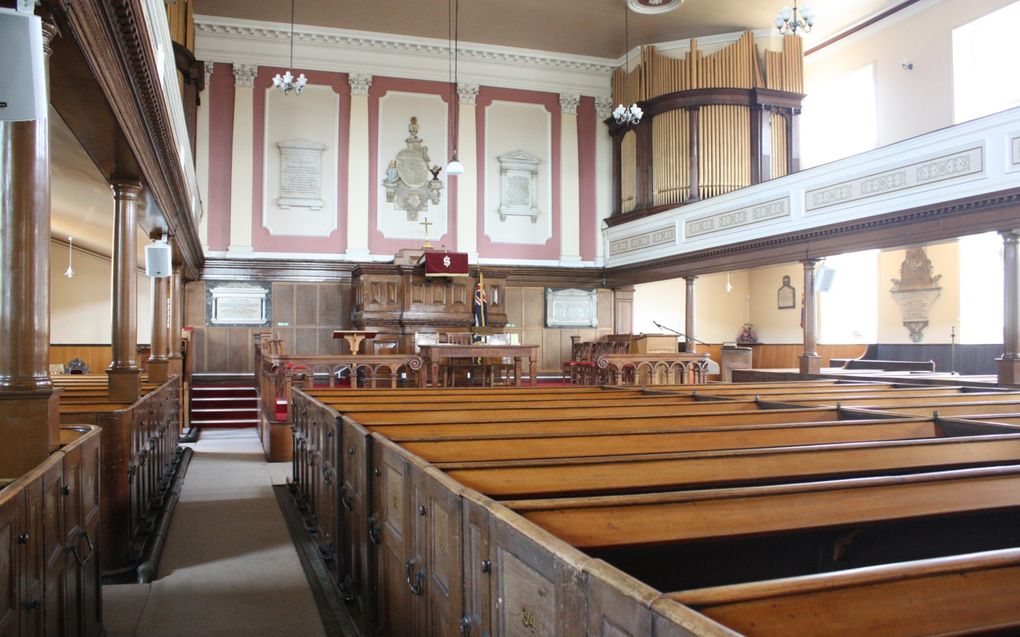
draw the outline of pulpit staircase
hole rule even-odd
[[[189,407],[191,427],[202,429],[223,428],[253,428],[258,426],[258,401],[252,375],[193,374]]]

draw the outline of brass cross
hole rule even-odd
[[[431,250],[432,246],[429,240],[429,227],[434,224],[429,222],[427,217],[425,217],[423,222],[418,225],[424,226],[425,232],[425,239],[422,248]]]

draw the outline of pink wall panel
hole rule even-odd
[[[561,112],[558,94],[534,91],[487,87],[481,87],[476,102],[477,155],[479,162],[477,181],[477,208],[479,212],[477,238],[479,256],[485,258],[509,258],[543,260],[558,260],[560,256],[560,142]],[[485,124],[486,108],[494,101],[504,101],[543,105],[551,114],[551,171],[552,229],[550,238],[543,244],[533,244],[493,242],[485,233],[485,216],[486,153]]]
[[[347,250],[347,201],[349,153],[348,134],[350,127],[350,89],[347,73],[341,73],[292,69],[293,74],[305,73],[309,83],[330,86],[339,97],[339,117],[337,145],[338,155],[337,168],[337,227],[328,237],[316,236],[274,236],[262,225],[263,209],[263,195],[262,188],[264,173],[266,90],[272,86],[272,78],[277,74],[282,74],[288,69],[260,66],[255,82],[253,105],[253,167],[252,200],[253,204],[252,231],[253,248],[257,252],[322,253],[338,254]],[[294,100],[301,97],[290,95]]]
[[[210,250],[224,251],[228,248],[230,228],[230,206],[231,192],[234,95],[234,79],[231,64],[217,63],[211,76],[211,85],[209,89],[209,132],[208,163],[209,190],[205,204],[208,221],[208,246]]]
[[[596,132],[598,127],[595,110],[594,98],[582,96],[577,113],[579,166],[580,254],[583,261],[591,261],[595,259],[598,236],[597,221],[596,186]]]
[[[457,106],[458,102],[452,96],[452,87],[450,83],[374,76],[369,91],[369,200],[368,204],[369,248],[371,253],[379,255],[396,254],[401,248],[419,248],[422,242],[418,239],[389,239],[378,230],[379,190],[380,177],[378,173],[379,142],[379,100],[390,91],[438,95],[447,104],[448,118],[452,125],[451,105]],[[450,193],[456,193],[456,177],[446,177],[447,219],[447,232],[440,237],[430,239],[436,245],[444,245],[451,250],[456,250],[456,238],[457,206],[456,197]],[[448,147],[452,149],[454,145],[452,126],[448,126]],[[444,167],[448,158],[431,157],[434,162]]]

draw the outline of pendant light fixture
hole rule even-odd
[[[452,36],[450,40],[452,44],[450,48],[451,56],[448,65],[450,69],[452,124],[453,148],[452,157],[446,168],[447,175],[463,175],[465,166],[459,161],[457,146],[458,142],[459,106],[458,82],[459,32],[459,0],[451,0],[453,4],[453,11],[452,22],[450,18],[450,7],[448,3],[448,31]]]
[[[632,126],[639,123],[643,115],[643,110],[634,103],[629,106],[624,106],[621,101],[612,114],[617,124],[628,126]],[[629,17],[630,9],[629,4],[625,4],[625,59],[623,69],[624,87],[626,86],[629,69]],[[621,99],[625,96],[621,95]]]
[[[732,292],[733,288],[730,278],[730,274],[728,271],[726,277],[725,291],[728,293]]]
[[[291,0],[290,48],[290,64],[288,69],[283,76],[277,74],[273,79],[273,85],[281,89],[286,96],[293,90],[296,95],[300,94],[307,82],[306,76],[302,73],[295,79],[290,69],[293,68],[294,19],[294,4],[295,0]]]
[[[68,239],[69,256],[68,257],[68,267],[64,274],[64,276],[70,279],[74,277],[75,273],[72,266],[73,248],[73,237],[69,236]]]

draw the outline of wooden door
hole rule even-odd
[[[371,444],[373,474],[372,489],[372,513],[379,526],[379,542],[375,547],[375,634],[398,637],[418,635],[418,596],[414,591],[424,586],[423,564],[419,556],[415,555],[414,524],[411,511],[414,497],[410,473],[410,464],[400,451],[387,441],[373,437]]]
[[[93,435],[81,445],[82,460],[81,467],[81,491],[83,518],[83,528],[79,551],[84,561],[82,565],[82,606],[83,634],[89,637],[101,635],[103,631],[102,619],[100,533],[101,525],[100,507],[101,487],[100,473],[101,463],[100,435]]]
[[[61,492],[63,503],[63,535],[65,568],[64,575],[64,613],[65,629],[64,634],[68,637],[79,637],[79,631],[82,624],[82,563],[81,544],[85,531],[82,492],[82,447],[72,447],[64,454],[64,485]]]
[[[342,458],[341,462],[342,482],[339,494],[340,507],[339,556],[338,585],[348,610],[361,635],[365,637],[373,634],[371,623],[372,614],[370,554],[374,554],[374,543],[381,540],[381,528],[377,518],[369,520],[370,501],[369,496],[369,468],[366,461],[369,457],[370,435],[363,427],[345,419],[341,425]]]
[[[587,622],[589,635],[611,635],[615,637],[641,637],[653,634],[653,615],[648,605],[662,594],[601,560],[593,560],[585,566],[587,597]]]
[[[19,510],[23,505],[23,493],[16,496],[7,498],[0,506],[0,637],[17,637],[19,633],[19,599],[20,593],[18,529],[19,523]]]
[[[461,628],[463,634],[475,637],[492,634],[491,620],[492,558],[490,551],[490,516],[485,496],[469,491],[462,496],[463,517],[462,524],[464,611]]]
[[[64,603],[66,598],[67,586],[65,575],[67,558],[64,546],[64,500],[68,496],[64,496],[63,463],[56,463],[43,474],[43,510],[44,524],[43,549],[45,569],[45,634],[49,637],[57,637],[65,635],[67,631]]]
[[[455,635],[461,632],[461,620],[464,614],[463,579],[462,505],[459,491],[462,487],[441,472],[431,467],[425,468],[424,463],[418,467],[421,471],[418,492],[419,505],[416,510],[420,513],[417,554],[423,557],[427,578],[424,592],[425,612],[425,630],[420,633],[436,637]]]
[[[22,606],[21,635],[43,635],[45,615],[43,608],[45,559],[44,542],[44,480],[41,474],[25,487],[23,513],[19,540],[22,544],[22,593],[20,602]],[[59,462],[51,463],[59,468]]]

